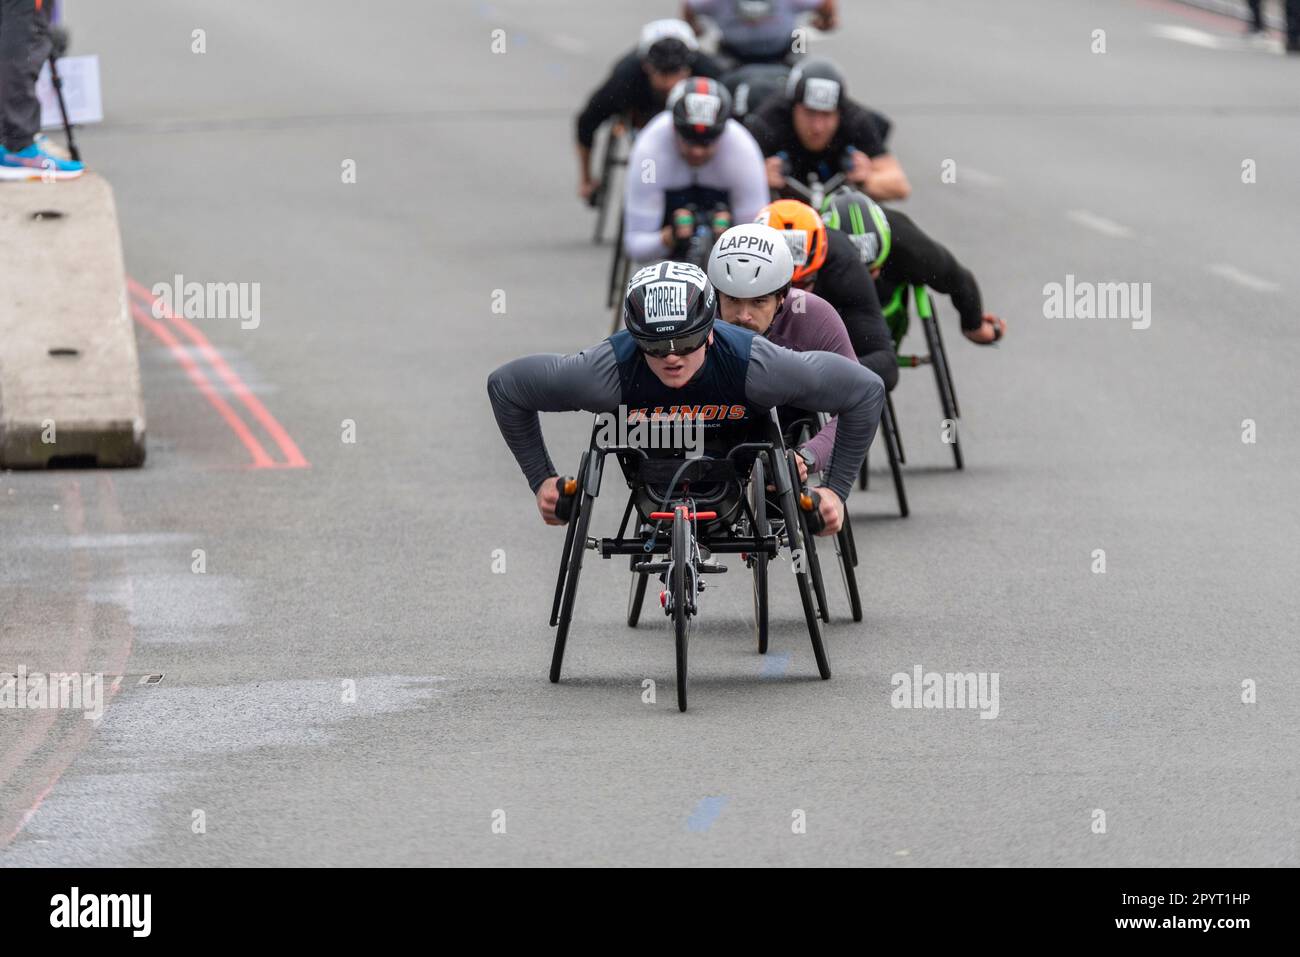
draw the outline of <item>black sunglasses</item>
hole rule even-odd
[[[659,358],[663,358],[672,355],[684,356],[689,355],[697,351],[706,344],[708,336],[711,330],[706,328],[697,333],[674,339],[654,340],[636,339],[638,348],[647,355]]]

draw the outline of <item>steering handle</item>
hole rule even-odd
[[[572,477],[564,477],[557,477],[555,481],[559,496],[556,503],[555,512],[557,518],[567,524],[571,516],[578,489],[578,481]]]
[[[805,514],[805,518],[810,534],[817,535],[825,528],[825,522],[820,511],[821,496],[816,489],[802,488],[798,497],[798,505]]]

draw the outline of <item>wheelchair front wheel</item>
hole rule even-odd
[[[691,573],[688,569],[690,561],[690,527],[684,509],[678,508],[674,516],[671,539],[671,557],[670,592],[676,649],[677,695],[679,711],[687,711],[687,657],[690,623],[689,593],[688,588]]]

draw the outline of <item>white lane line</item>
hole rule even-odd
[[[1151,34],[1155,36],[1200,47],[1213,49],[1220,48],[1219,40],[1214,35],[1194,28],[1180,25],[1158,24],[1149,28]]]
[[[1133,230],[1117,222],[1084,210],[1072,210],[1067,213],[1068,218],[1078,224],[1113,238],[1130,238],[1134,235]]]
[[[1181,25],[1158,24],[1150,26],[1149,32],[1155,36],[1206,49],[1235,50],[1245,50],[1270,45],[1253,38],[1220,35]]]
[[[588,45],[581,39],[565,34],[550,34],[547,38],[552,45],[565,52],[576,54],[585,53],[588,49]]]
[[[1211,265],[1209,270],[1222,278],[1258,292],[1280,292],[1281,286],[1277,283],[1249,274],[1232,265],[1219,263]]]

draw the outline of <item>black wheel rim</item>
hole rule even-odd
[[[684,712],[687,708],[687,660],[689,633],[689,623],[687,586],[689,582],[687,568],[689,561],[688,523],[682,512],[676,512],[672,533],[672,577],[671,584],[676,651],[677,675],[677,694],[679,710]]]

